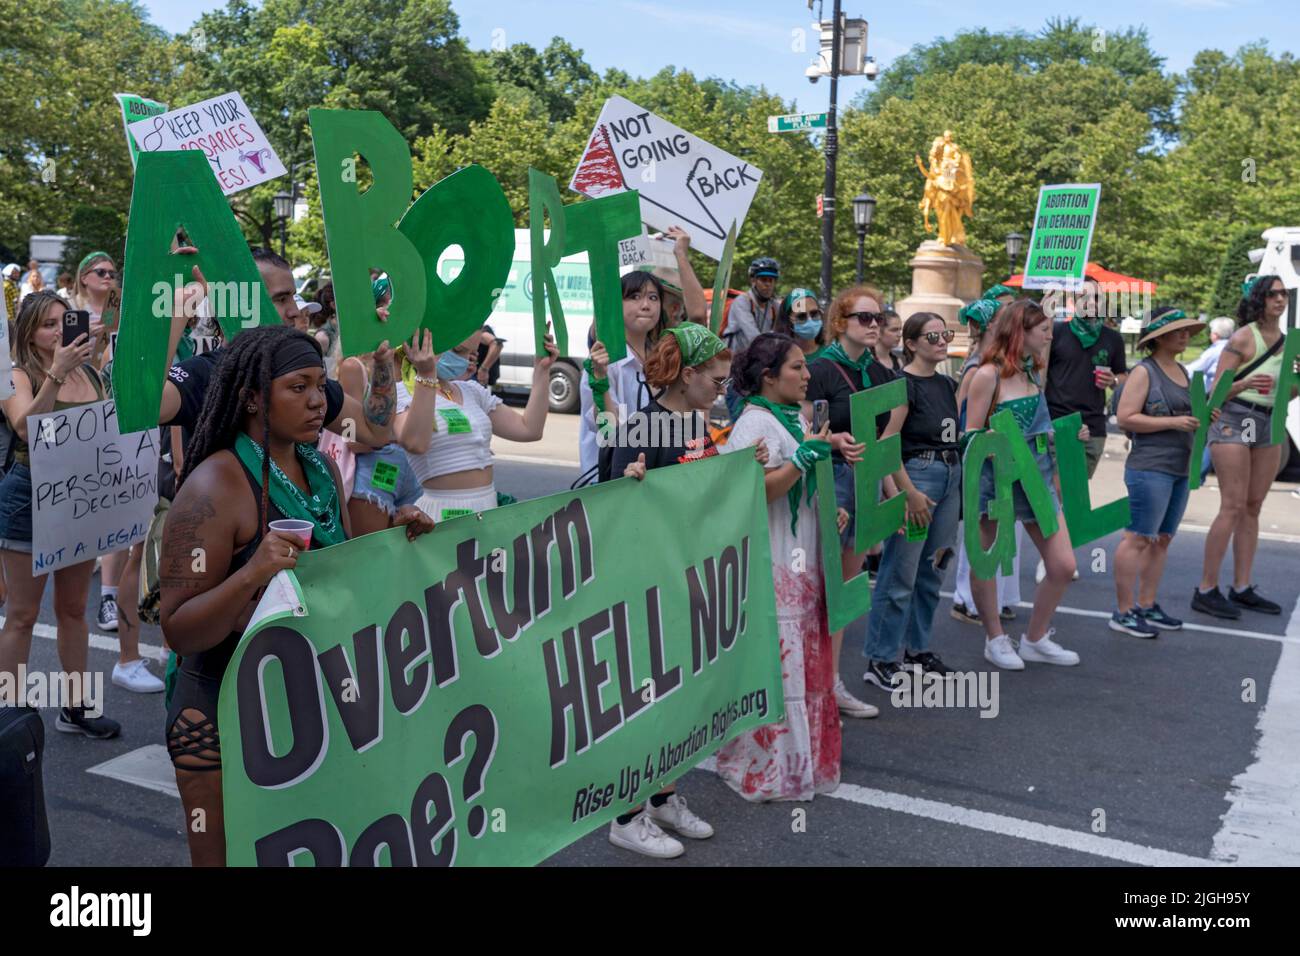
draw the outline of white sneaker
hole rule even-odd
[[[986,640],[984,651],[984,656],[986,660],[998,667],[1009,670],[1023,670],[1025,665],[1021,657],[1017,655],[1015,647],[1009,637],[1004,634],[990,640]]]
[[[1077,653],[1064,648],[1051,639],[1056,630],[1052,628],[1038,641],[1032,642],[1023,636],[1019,644],[1019,655],[1024,661],[1069,666],[1080,664],[1080,658]]]
[[[115,664],[112,675],[112,683],[129,691],[137,693],[155,693],[163,691],[165,686],[163,681],[150,672],[144,659],[140,658],[124,664],[120,663]]]
[[[669,859],[682,855],[685,851],[684,847],[680,842],[664,833],[646,811],[639,812],[627,825],[618,824],[617,819],[611,822],[608,841],[613,845],[654,858]]]
[[[674,792],[662,806],[656,807],[649,800],[641,815],[649,814],[661,828],[669,829],[681,836],[693,839],[706,839],[714,835],[714,828],[689,809],[684,798]]]
[[[857,699],[847,690],[841,678],[837,678],[834,688],[834,695],[840,713],[853,718],[872,718],[879,716],[879,709],[875,706]]]

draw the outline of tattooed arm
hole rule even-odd
[[[337,421],[345,421],[350,418],[355,422],[355,440],[379,449],[394,440],[392,419],[396,403],[396,390],[393,353],[386,341],[375,351],[369,393],[364,405],[353,398],[347,397],[340,417]]]
[[[301,545],[294,537],[269,531],[249,563],[227,578],[231,558],[242,540],[252,540],[258,524],[257,504],[249,490],[231,494],[231,488],[247,487],[237,459],[229,451],[217,453],[193,471],[179,491],[165,521],[160,568],[161,624],[168,645],[180,655],[193,654],[214,647],[239,628],[248,604],[281,568],[294,566],[297,557],[290,558],[290,544]]]

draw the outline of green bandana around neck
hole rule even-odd
[[[295,448],[310,487],[310,497],[294,484],[273,460],[270,464],[269,500],[287,518],[309,521],[314,525],[313,543],[325,547],[342,542],[346,537],[341,518],[336,484],[330,469],[316,448],[304,443],[298,443]],[[242,431],[236,437],[234,451],[241,462],[260,484],[263,468],[263,448]]]
[[[832,341],[819,352],[819,357],[828,358],[844,367],[858,371],[861,376],[865,377],[867,368],[872,364],[873,360],[871,349],[865,349],[861,357],[856,361],[850,358],[838,339]]]
[[[798,443],[803,444],[804,438],[799,418],[800,412],[798,405],[786,405],[774,403],[759,394],[745,397],[744,403],[766,410],[776,418]],[[802,500],[811,501],[816,490],[816,479],[815,470],[811,470],[801,474],[787,494],[791,512],[791,534],[796,533],[799,508]],[[804,493],[805,486],[807,490],[805,500]]]
[[[1091,319],[1075,316],[1069,321],[1069,329],[1078,339],[1085,349],[1092,347],[1099,339],[1104,323],[1101,319]]]
[[[726,348],[725,343],[705,326],[692,321],[686,321],[665,331],[675,338],[682,356],[683,368],[703,365]]]

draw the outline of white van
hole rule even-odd
[[[532,311],[533,295],[530,234],[528,229],[516,229],[514,259],[505,287],[486,322],[504,343],[500,360],[500,378],[498,384],[503,390],[527,393],[531,387],[536,351]],[[579,406],[579,385],[582,361],[588,356],[588,335],[594,322],[593,302],[587,254],[583,252],[564,258],[554,270],[568,333],[568,350],[552,367],[549,386],[550,412],[577,413]],[[446,281],[452,281],[464,266],[463,252],[454,245],[439,260],[439,275]]]

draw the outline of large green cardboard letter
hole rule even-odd
[[[818,519],[820,534],[820,548],[829,630],[833,632],[841,629],[868,612],[871,606],[871,585],[868,573],[863,571],[847,581],[843,580],[839,529],[837,525],[837,507],[834,489],[833,463],[828,459],[816,463]]]
[[[1081,414],[1077,412],[1053,421],[1057,463],[1059,472],[1063,510],[1072,546],[1079,547],[1126,527],[1130,518],[1129,500],[1127,495],[1098,508],[1092,509],[1088,480],[1086,455],[1083,444],[1077,437],[1082,424]]]
[[[227,304],[216,309],[225,338],[231,340],[245,327],[279,323],[278,315],[266,292],[244,237],[204,154],[200,150],[140,153],[131,202],[123,278],[123,308],[113,366],[113,384],[120,430],[125,434],[157,426],[164,379],[174,291],[192,278],[191,267],[198,265],[209,284],[209,300]],[[197,255],[177,256],[169,251],[178,227],[183,227],[192,244],[199,250]],[[248,316],[228,307],[231,302],[251,304]]]
[[[408,339],[424,321],[426,296],[425,267],[413,242],[395,227],[410,205],[413,190],[410,151],[400,132],[378,111],[310,109],[309,114],[331,270],[340,325],[340,339],[346,356],[372,352],[384,339],[394,343]],[[393,293],[387,323],[381,322],[376,313],[369,272],[371,266],[389,274]],[[369,166],[373,180],[366,192],[360,192],[354,154],[360,154]]]
[[[1236,375],[1236,369],[1231,369],[1217,376],[1212,392],[1207,401],[1203,372],[1197,371],[1193,375],[1189,392],[1192,406],[1192,414],[1201,422],[1194,435],[1192,452],[1189,461],[1189,489],[1194,490],[1201,486],[1201,466],[1208,430],[1211,423],[1212,412],[1220,408],[1227,400],[1228,394]]]
[[[495,177],[480,165],[469,165],[443,179],[422,194],[402,218],[397,230],[412,243],[422,260],[427,300],[422,325],[432,332],[434,349],[440,353],[459,344],[482,326],[509,277],[514,251],[514,222],[509,202]],[[438,274],[438,260],[451,245],[460,245],[463,255],[463,268],[455,278],[445,282]]]
[[[617,244],[619,240],[641,234],[639,193],[632,190],[562,207],[559,213],[565,220],[564,255],[572,255],[586,250],[591,280],[597,338],[605,345],[611,363],[626,356],[626,348]],[[555,322],[555,336],[561,355],[567,355],[567,330],[565,322]],[[538,357],[546,354],[540,337],[536,341]]]
[[[854,466],[855,496],[855,550],[862,553],[897,531],[902,526],[905,516],[905,496],[900,493],[883,502],[878,501],[877,481],[902,467],[900,436],[895,435],[883,441],[876,441],[876,416],[908,402],[905,382],[900,378],[885,384],[857,392],[850,399],[851,421],[855,440],[866,445],[863,460]]]
[[[1286,430],[1286,421],[1292,390],[1300,379],[1296,371],[1297,358],[1300,358],[1300,335],[1293,327],[1286,336],[1283,351],[1282,365],[1275,384],[1274,393],[1276,397],[1271,422],[1271,443],[1278,444],[1287,441]]]
[[[1012,489],[1015,478],[1009,441],[1005,435],[996,431],[984,431],[976,434],[967,447],[963,460],[963,522],[966,549],[973,577],[988,581],[996,576],[1001,565],[1001,573],[1008,575],[1012,573],[1015,550],[1014,525],[1015,518]],[[988,502],[986,516],[996,523],[996,536],[989,550],[983,550],[980,532],[980,477],[985,460],[992,458],[995,496]]]
[[[1058,527],[1055,510],[1049,489],[1040,472],[1036,461],[1011,411],[1005,410],[992,416],[989,422],[993,429],[1002,433],[1008,438],[1014,473],[1014,479],[1020,486],[1030,504],[1041,532],[1045,538],[1055,533]]]
[[[529,213],[531,280],[535,340],[539,348],[545,336],[548,307],[554,322],[557,344],[561,354],[567,354],[567,335],[558,289],[555,282],[553,270],[563,258],[565,245],[565,213],[556,182],[553,178],[530,167],[529,172]],[[546,217],[550,219],[550,236],[546,239],[544,231]]]

